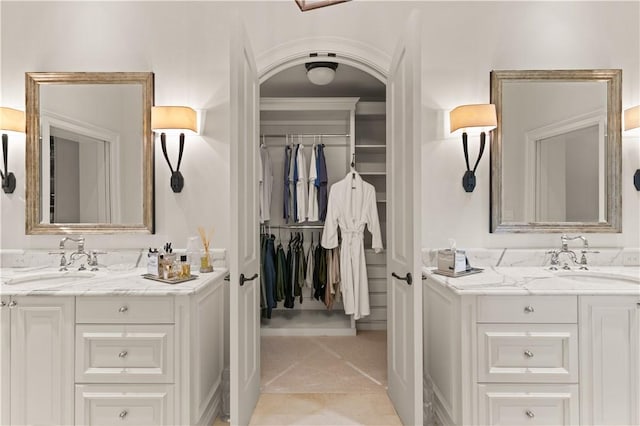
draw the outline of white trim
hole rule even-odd
[[[110,196],[110,208],[106,213],[108,218],[107,223],[120,223],[121,214],[120,197],[120,163],[119,159],[120,145],[120,134],[107,129],[103,128],[59,114],[53,112],[41,110],[41,125],[42,143],[46,142],[48,148],[52,127],[59,128],[73,133],[107,142],[109,146],[109,166],[110,178],[108,184]],[[50,194],[50,186],[48,177],[51,173],[43,173],[48,170],[50,159],[49,149],[41,149],[42,185],[41,194]],[[41,196],[43,216],[40,223],[50,223],[49,210],[49,196]]]
[[[310,53],[318,53],[320,58],[330,53],[335,53],[337,57],[332,57],[331,61],[352,66],[369,74],[386,84],[387,75],[391,62],[391,57],[384,52],[370,45],[347,38],[335,37],[310,37],[290,41],[276,46],[258,55],[256,61],[260,84],[281,71],[296,65],[308,62]]]
[[[537,128],[525,132],[525,195],[524,216],[525,222],[536,222],[539,215],[539,207],[536,201],[540,189],[537,184],[537,171],[538,167],[536,141],[549,138],[595,125],[598,125],[599,139],[598,143],[599,167],[599,221],[605,221],[606,211],[606,199],[605,195],[606,183],[605,157],[606,151],[606,123],[607,115],[605,110],[600,109],[588,113],[582,114]]]

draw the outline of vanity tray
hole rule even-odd
[[[436,269],[435,268],[432,272],[435,274],[456,278],[479,273],[483,271],[483,269],[481,268],[476,268],[472,267],[470,269],[456,273],[447,271],[443,271]]]
[[[143,274],[142,277],[148,279],[168,284],[177,284],[189,281],[194,280],[199,277],[196,275],[191,275],[187,278],[165,279],[155,276],[151,274]]]

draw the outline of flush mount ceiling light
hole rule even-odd
[[[295,0],[297,4],[301,11],[307,11],[323,7],[346,2],[351,0]]]
[[[310,82],[316,85],[326,85],[330,83],[334,80],[336,70],[339,63],[327,61],[315,61],[305,63],[305,67],[307,71],[307,77]],[[318,57],[318,53],[310,54],[310,57],[314,58]],[[329,53],[327,57],[335,57],[335,53]]]

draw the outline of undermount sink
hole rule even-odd
[[[631,284],[640,285],[640,278],[635,278],[630,276],[603,272],[581,271],[568,271],[566,272],[559,272],[556,274],[560,277],[584,283],[597,284],[606,284],[619,285],[621,284],[626,285]]]
[[[5,280],[4,284],[9,285],[26,284],[36,282],[45,282],[50,285],[55,284],[69,283],[71,282],[83,280],[94,277],[96,275],[92,272],[78,271],[67,271],[65,272],[53,272],[33,274],[15,277]]]

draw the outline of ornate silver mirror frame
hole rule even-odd
[[[153,104],[154,90],[153,72],[33,72],[26,75],[26,234],[31,235],[58,234],[69,234],[154,233],[154,172],[153,143],[151,127],[151,108]],[[42,146],[41,89],[48,85],[64,85],[78,87],[78,85],[138,85],[141,89],[142,99],[136,100],[136,105],[141,105],[142,109],[139,115],[142,121],[140,129],[141,133],[140,148],[142,159],[139,170],[134,171],[140,175],[136,180],[142,184],[140,206],[136,206],[138,213],[135,219],[127,223],[116,223],[118,220],[92,223],[48,223],[56,221],[43,220],[44,215],[49,213],[44,211],[43,192],[43,179],[48,178],[42,175]],[[101,98],[94,101],[100,102]]]
[[[490,231],[497,233],[550,233],[554,232],[607,233],[620,233],[622,228],[621,195],[621,89],[622,71],[618,69],[605,69],[601,70],[528,70],[491,71],[491,103],[496,104],[497,120],[497,128],[491,132],[491,192]],[[604,154],[603,169],[600,177],[603,189],[600,202],[600,217],[593,221],[537,221],[538,217],[529,216],[530,220],[522,220],[526,214],[519,218],[511,217],[511,211],[507,210],[505,215],[505,184],[503,176],[505,166],[504,152],[505,144],[514,141],[506,141],[504,133],[505,125],[504,117],[505,113],[503,98],[506,86],[510,83],[552,83],[550,82],[582,83],[606,83],[606,99],[602,103],[603,110],[606,104],[606,121],[603,117],[601,126],[606,128],[602,137]]]

